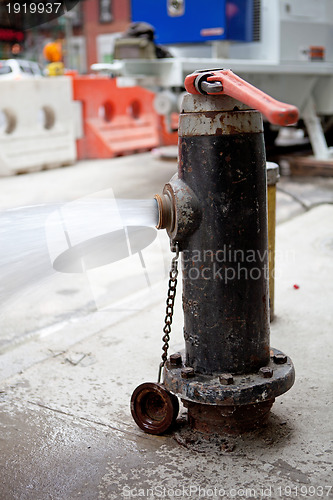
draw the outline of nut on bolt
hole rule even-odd
[[[181,371],[181,377],[185,379],[191,378],[194,377],[195,373],[193,368],[191,367],[184,367]]]
[[[233,376],[230,374],[223,374],[219,376],[219,380],[221,384],[226,385],[232,385],[234,382]]]
[[[278,354],[273,355],[273,361],[277,364],[285,364],[287,361],[287,357],[286,355],[282,353],[278,353]]]
[[[174,367],[181,366],[182,364],[182,357],[180,353],[175,353],[171,355],[170,356],[170,365]]]
[[[271,378],[273,375],[273,369],[269,367],[261,367],[259,370],[260,375],[261,375],[265,378]]]

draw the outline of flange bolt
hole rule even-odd
[[[273,355],[273,361],[277,364],[285,364],[287,361],[287,356],[284,354],[281,353]]]
[[[223,374],[219,376],[219,380],[221,384],[226,385],[232,385],[234,382],[233,376],[230,374]]]
[[[261,367],[259,371],[260,375],[261,375],[265,378],[271,378],[273,376],[273,372],[272,368],[268,367]]]
[[[182,357],[180,353],[175,353],[171,355],[170,356],[170,365],[174,367],[183,365],[182,364]]]
[[[193,368],[191,367],[184,367],[181,371],[181,377],[185,379],[191,378],[194,377],[195,373]]]

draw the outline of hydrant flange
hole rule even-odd
[[[232,383],[227,382],[223,382],[223,374],[217,373],[213,375],[194,374],[191,378],[183,378],[182,371],[185,365],[174,366],[168,361],[165,366],[164,371],[164,384],[167,389],[173,393],[178,395],[181,399],[195,403],[202,403],[210,405],[228,406],[233,405],[244,405],[264,402],[273,399],[289,390],[293,385],[295,376],[293,364],[290,358],[286,356],[279,350],[272,348],[271,353],[270,361],[265,367],[270,377],[265,378],[265,372],[261,369],[254,373],[238,374],[231,374]],[[284,363],[280,363],[273,360],[283,359]],[[185,360],[185,355],[182,351],[182,360]]]

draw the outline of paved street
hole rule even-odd
[[[159,498],[187,497],[200,498],[199,486],[205,493],[218,487],[220,494],[211,498],[244,498],[241,489],[255,489],[256,498],[333,498],[332,479],[332,378],[333,216],[333,178],[281,178],[277,197],[276,272],[275,318],[271,330],[271,345],[285,352],[293,359],[296,371],[296,386],[275,401],[267,428],[237,438],[206,441],[188,441],[181,424],[173,434],[157,438],[140,432],[131,417],[129,407],[130,396],[135,387],[145,381],[155,381],[161,352],[161,341],[170,254],[167,235],[150,227],[144,238],[148,244],[125,259],[110,261],[108,265],[81,273],[57,273],[52,266],[52,253],[59,243],[49,217],[66,204],[111,188],[116,199],[151,199],[176,171],[176,163],[159,160],[150,153],[116,159],[80,162],[70,167],[0,179],[0,269],[1,273],[0,346],[0,466],[2,473],[0,500],[117,499],[140,496]],[[170,352],[183,347],[182,328],[181,291],[178,289]],[[96,214],[96,223],[91,219],[87,234],[93,234],[102,219]]]

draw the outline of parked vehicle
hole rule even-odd
[[[20,59],[10,59],[6,60],[0,60],[0,80],[9,79],[13,79],[17,80],[24,79],[29,79],[39,77],[43,77],[44,75],[42,68],[40,67],[38,63],[32,61]]]

